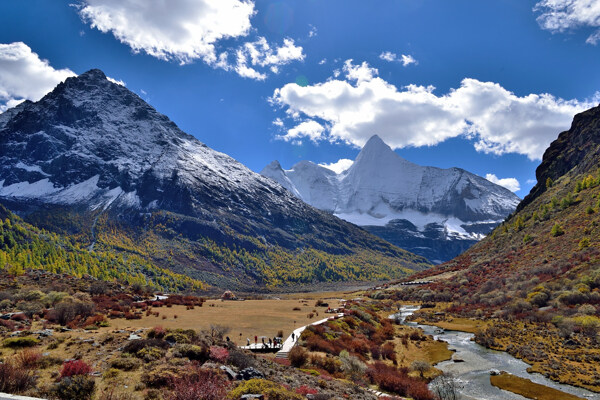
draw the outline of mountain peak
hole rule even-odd
[[[367,141],[363,147],[362,151],[374,151],[372,150],[381,151],[393,151],[390,146],[385,143],[379,136],[375,134]]]
[[[91,79],[96,80],[103,79],[107,79],[107,77],[103,71],[99,69],[92,69],[80,75],[79,74],[77,78],[82,79]]]

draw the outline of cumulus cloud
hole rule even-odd
[[[312,141],[324,140],[345,142],[360,147],[375,133],[394,148],[430,146],[458,136],[463,136],[473,140],[477,150],[494,154],[515,153],[523,154],[532,159],[540,159],[547,146],[563,130],[569,127],[574,114],[596,105],[600,95],[589,101],[566,100],[547,94],[533,94],[518,96],[496,83],[484,82],[474,79],[464,79],[459,87],[441,95],[434,93],[435,88],[431,86],[410,85],[399,88],[378,77],[377,70],[364,63],[357,65],[348,59],[339,75],[321,83],[303,86],[291,83],[275,90],[270,103],[285,109],[287,115],[308,124],[313,121],[323,129],[316,134],[309,136]],[[279,137],[297,142],[303,137],[295,127]]]
[[[595,29],[595,32],[588,37],[586,42],[595,46],[600,40],[600,3],[596,0],[542,0],[535,5],[534,10],[541,14],[536,18],[541,27],[554,33],[577,29],[586,27]]]
[[[399,56],[396,54],[389,51],[385,51],[380,54],[379,58],[385,61],[392,62],[397,62],[401,63],[405,67],[409,65],[418,63],[416,59],[411,55],[406,55],[402,54]]]
[[[515,178],[501,178],[503,179],[498,178],[495,174],[486,174],[485,178],[489,181],[496,184],[504,187],[513,192],[516,192],[520,190],[520,185],[519,181]]]
[[[127,45],[135,52],[143,52],[163,60],[175,60],[185,65],[199,59],[213,67],[237,72],[242,77],[260,80],[266,79],[268,71],[276,74],[279,70],[279,66],[298,60],[304,60],[303,48],[295,45],[292,39],[286,38],[281,46],[270,45],[263,36],[235,48],[221,51],[217,48],[223,39],[247,38],[251,31],[251,19],[255,14],[254,2],[250,0],[174,0],[170,1],[156,0],[82,0],[77,6],[79,14],[85,22],[104,33],[111,33],[121,42]],[[234,60],[230,61],[230,55]]]
[[[307,138],[314,142],[322,140],[325,129],[321,124],[317,122],[312,120],[308,120],[300,123],[294,127],[288,130],[286,135],[282,137],[286,141],[291,141],[297,143],[303,138]]]
[[[296,46],[294,40],[289,38],[284,38],[282,46],[276,47],[272,47],[264,37],[259,37],[256,41],[246,43],[236,51],[236,65],[233,67],[240,76],[260,80],[266,79],[267,75],[256,70],[255,67],[268,67],[274,73],[278,73],[280,66],[288,64],[293,61],[302,61],[305,57],[302,47]],[[223,65],[223,68],[228,69],[229,67]]]
[[[15,106],[24,100],[37,101],[61,82],[76,73],[68,69],[56,69],[51,66],[48,61],[42,59],[25,44],[21,42],[17,42],[9,44],[0,44],[0,113],[9,108]]]
[[[324,163],[318,164],[321,166],[329,169],[339,174],[345,171],[351,167],[354,162],[353,160],[347,159],[341,159],[336,162],[327,164],[328,163]]]
[[[78,7],[80,16],[93,27],[104,33],[110,32],[120,41],[129,46],[136,52],[143,51],[155,57],[167,60],[175,59],[182,63],[187,63],[198,58],[211,62],[216,62],[215,43],[224,38],[234,38],[247,35],[251,27],[251,18],[255,13],[253,1],[243,0],[174,0],[170,1],[154,0],[83,0]]]

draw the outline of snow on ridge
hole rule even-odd
[[[15,168],[17,168],[25,170],[29,172],[36,172],[41,173],[41,174],[46,176],[50,176],[50,175],[42,171],[41,167],[37,165],[28,165],[24,163],[20,160],[15,166]]]

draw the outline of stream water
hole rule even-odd
[[[415,326],[423,330],[424,332],[448,343],[449,349],[456,351],[452,358],[463,360],[463,362],[445,361],[437,364],[436,368],[453,375],[461,387],[459,391],[463,400],[522,400],[524,397],[499,389],[490,384],[490,370],[504,371],[517,376],[529,379],[534,382],[540,384],[587,399],[600,400],[600,394],[589,391],[584,389],[557,383],[539,374],[526,372],[529,365],[505,352],[490,350],[472,341],[474,334],[456,331],[447,331],[440,333],[436,327],[405,321],[406,317],[414,313],[419,308],[414,306],[406,306],[401,308],[399,313],[390,317],[395,319],[397,314],[406,325]]]

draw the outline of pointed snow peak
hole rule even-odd
[[[378,152],[383,151],[394,151],[377,135],[373,135],[366,143],[364,146],[362,150],[373,151],[373,150]]]
[[[270,167],[278,169],[282,169],[280,162],[278,160],[274,160],[267,166]]]
[[[283,169],[279,161],[278,160],[274,160],[266,166],[265,166],[261,172],[262,175],[266,175],[269,171],[279,171],[283,172]]]
[[[398,167],[405,164],[413,164],[404,159],[391,149],[391,147],[384,142],[378,135],[373,135],[367,142],[357,157],[354,164],[352,165],[351,169],[355,170],[364,168],[365,163],[374,167],[392,168],[392,166]]]

